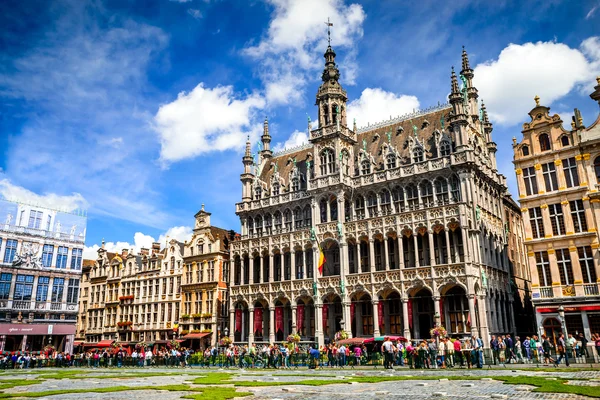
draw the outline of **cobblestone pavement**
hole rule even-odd
[[[474,369],[428,370],[418,370],[400,369],[395,371],[367,369],[331,369],[311,370],[301,369],[288,371],[256,370],[243,371],[207,370],[196,368],[181,370],[153,368],[152,369],[94,370],[84,369],[80,370],[85,379],[48,379],[42,383],[6,389],[5,393],[17,393],[56,390],[91,389],[116,386],[143,387],[184,384],[194,387],[203,387],[190,384],[194,378],[213,372],[231,372],[233,381],[286,382],[290,385],[263,387],[238,387],[237,391],[249,391],[255,394],[252,400],[301,399],[322,400],[343,397],[347,399],[392,399],[409,397],[413,399],[459,399],[463,400],[500,398],[521,399],[588,399],[587,397],[574,395],[531,392],[532,386],[504,384],[492,378],[500,376],[533,376],[542,379],[589,379],[585,381],[571,381],[575,384],[590,386],[600,386],[600,371],[581,371],[574,369],[568,372],[547,372],[534,369],[516,370],[510,368],[483,370]],[[139,390],[108,393],[62,394],[47,399],[109,399],[122,400],[129,399],[160,400],[180,399],[190,392],[172,392],[152,390]],[[45,369],[13,372],[9,371],[0,375],[0,382],[11,379],[34,379],[41,373],[63,372],[68,370]],[[373,383],[340,383],[351,378],[372,376],[409,376],[412,380]],[[300,386],[293,383],[307,379],[337,381],[341,384],[319,386]],[[140,373],[165,374],[161,376],[131,377],[127,375]],[[450,376],[474,377],[474,380],[445,380]],[[119,377],[100,379],[105,374]],[[430,380],[418,379],[427,376]]]

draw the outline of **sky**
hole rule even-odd
[[[448,101],[451,66],[460,67],[462,46],[466,47],[475,75],[474,82],[494,124],[493,139],[498,145],[498,168],[508,179],[510,192],[518,199],[512,162],[512,137],[521,138],[522,123],[527,121],[536,95],[562,117],[568,130],[574,107],[580,108],[585,124],[591,124],[598,115],[598,104],[589,98],[600,68],[600,0],[454,1],[328,0],[117,0],[4,0],[0,5],[0,149],[0,196],[68,210],[86,209],[88,217],[85,257],[93,257],[103,238],[109,250],[146,247],[156,240],[164,243],[167,237],[183,240],[190,238],[195,214],[204,203],[214,225],[240,231],[234,203],[241,201],[241,159],[247,135],[255,145],[267,116],[276,151],[306,143],[307,117],[316,118],[315,98],[327,44],[327,18],[332,22],[331,41],[349,99],[348,114],[362,126]]]

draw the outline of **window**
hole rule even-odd
[[[282,216],[281,212],[277,211],[274,216],[274,223],[275,231],[277,232],[281,230],[282,220]]]
[[[386,161],[386,165],[387,169],[391,169],[396,168],[396,155],[392,153],[389,153],[387,156]]]
[[[433,191],[433,186],[430,181],[426,181],[422,182],[420,187],[421,193],[420,193],[423,203],[424,207],[429,207],[433,206],[433,198],[434,200]]]
[[[408,209],[411,210],[418,209],[419,205],[418,200],[418,192],[417,187],[413,184],[411,184],[406,187],[406,194]]]
[[[382,212],[387,215],[387,214],[391,213],[391,197],[389,191],[385,188],[380,194],[380,198],[381,208]]]
[[[291,188],[294,193],[300,189],[300,181],[298,177],[294,177],[293,179],[292,177],[292,188]]]
[[[279,195],[280,193],[280,185],[279,183],[275,183],[273,186],[272,191],[272,195],[275,196]]]
[[[526,190],[526,194],[529,195],[537,194],[538,192],[537,182],[536,177],[535,168],[533,167],[523,168],[523,176],[525,184]]]
[[[414,149],[413,150],[413,162],[422,162],[423,160],[423,151],[422,147],[418,146]]]
[[[0,299],[5,300],[9,299],[12,278],[12,274],[8,273],[1,273],[0,276]]]
[[[529,209],[529,216],[532,232],[533,238],[543,238],[545,235],[542,216],[541,209],[540,207],[537,207]]]
[[[291,231],[292,227],[292,214],[290,210],[288,209],[284,211],[284,224],[287,231]]]
[[[304,209],[303,212],[304,222],[304,226],[309,227],[312,225],[311,210],[310,206],[307,205]]]
[[[523,146],[521,150],[522,154],[522,156],[528,156],[529,154],[529,147],[527,146]]]
[[[325,175],[333,173],[335,171],[334,158],[334,152],[330,149],[326,149],[321,152],[320,159],[320,165],[321,175]]]
[[[31,210],[29,216],[29,221],[28,226],[29,228],[40,229],[43,214],[41,211]]]
[[[454,203],[460,201],[460,183],[458,177],[454,176],[450,176],[450,183],[451,199]]]
[[[264,221],[266,234],[269,235],[272,233],[272,217],[270,214],[266,214],[265,217]]]
[[[569,187],[579,186],[579,181],[577,167],[575,158],[573,157],[566,159],[562,160],[564,174],[566,182],[566,186]]]
[[[370,161],[366,158],[361,162],[361,173],[362,175],[366,175],[371,173],[371,165]]]
[[[404,190],[400,187],[395,187],[392,191],[392,196],[395,206],[397,212],[403,211],[404,209]]]
[[[43,302],[47,301],[48,290],[50,278],[45,276],[39,276],[38,278],[38,282],[36,296],[36,302]],[[92,297],[92,302],[93,300],[93,295]]]
[[[17,240],[13,240],[9,239],[6,241],[6,245],[4,257],[4,263],[12,263],[13,260],[16,254],[17,244],[18,244]]]
[[[15,289],[14,288],[13,300],[20,301],[30,301],[32,296],[32,292],[34,279],[34,275],[17,275]]]
[[[583,232],[587,232],[588,228],[587,229],[587,224],[583,202],[582,200],[569,201],[570,211],[573,222],[575,232],[579,233]]]
[[[548,206],[553,233],[555,236],[560,235],[565,235],[564,217],[561,203],[556,204],[552,204]]]
[[[327,222],[327,201],[324,197],[320,202],[319,205],[320,215],[320,219],[321,223],[323,223]]]
[[[64,289],[64,278],[59,278],[55,277],[53,280],[53,284],[51,298],[51,302],[62,302],[63,293]]]
[[[255,231],[258,236],[262,236],[263,230],[263,223],[262,218],[260,215],[255,218],[254,223],[255,227]],[[208,251],[209,253],[211,252],[210,245],[209,243],[209,247]]]
[[[440,144],[440,156],[445,157],[445,156],[449,156],[451,152],[451,145],[447,140],[443,140]]]
[[[550,142],[548,134],[541,134],[539,137],[540,150],[543,151],[547,151],[551,149],[550,146]]]
[[[555,165],[552,161],[552,163],[542,164],[542,168],[545,186],[547,192],[558,190],[558,184]]]
[[[447,204],[449,200],[448,191],[448,185],[446,180],[442,178],[437,178],[435,182],[435,191],[438,204]]]
[[[62,269],[66,269],[67,265],[68,252],[68,248],[64,247],[60,246],[62,247],[58,247],[57,257],[56,268]]]
[[[373,217],[377,215],[377,198],[375,194],[371,192],[371,193],[368,194],[367,199],[367,205],[369,216],[369,217]]]
[[[261,199],[262,191],[262,190],[261,186],[257,184],[254,189],[254,193],[255,195],[254,199],[256,200]]]
[[[357,196],[357,197],[355,201],[355,212],[356,218],[360,219],[364,218],[365,213],[364,206],[364,198],[361,196]]]
[[[71,278],[68,282],[67,295],[67,303],[77,303],[79,291],[79,279],[75,279]]]
[[[564,135],[561,138],[561,145],[564,146],[568,146],[570,145],[570,141],[568,136]]]
[[[572,285],[574,280],[572,266],[569,251],[568,249],[556,249],[556,257],[559,271],[560,275],[560,280],[562,285]]]
[[[584,283],[590,283],[594,284],[597,282],[597,278],[594,264],[594,260],[592,250],[590,246],[585,246],[583,247],[578,247],[578,255],[582,273]]]
[[[53,254],[54,250],[54,246],[50,244],[46,244],[43,246],[42,261],[42,265],[45,267],[51,267],[52,265]]]
[[[82,249],[73,249],[72,252],[71,265],[71,269],[77,269],[77,270],[81,269],[82,263]]]
[[[535,253],[536,263],[540,285],[546,287],[551,286],[552,283],[550,269],[550,265],[547,251],[540,251]]]
[[[596,176],[597,183],[600,183],[600,156],[599,156],[595,158],[594,163],[594,168]]]

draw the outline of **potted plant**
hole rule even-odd
[[[343,330],[340,330],[335,334],[334,339],[336,342],[341,340],[348,339],[348,333]]]
[[[287,342],[292,343],[296,343],[300,342],[301,338],[297,333],[293,334],[290,334],[286,339]]]
[[[232,342],[232,341],[228,336],[223,336],[220,340],[219,342],[219,346],[225,347],[229,346]]]

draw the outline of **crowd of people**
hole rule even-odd
[[[319,348],[305,347],[294,343],[238,345],[230,344],[223,347],[211,346],[202,351],[195,352],[186,348],[162,348],[155,350],[149,347],[137,347],[132,350],[116,347],[83,351],[73,355],[61,352],[17,352],[0,354],[0,368],[39,368],[47,366],[64,367],[74,366],[95,368],[108,367],[148,367],[152,366],[185,367],[189,365],[248,368],[290,368],[305,364],[311,368],[381,365],[388,369],[405,366],[418,369],[463,367],[472,368],[482,368],[485,364],[492,365],[516,363],[533,363],[547,365],[558,365],[563,362],[567,366],[578,357],[591,357],[587,339],[581,334],[565,336],[561,333],[556,339],[534,335],[522,339],[518,336],[513,338],[510,334],[498,336],[492,335],[487,347],[481,339],[475,336],[461,339],[447,337],[418,341],[391,340],[387,337],[371,346],[360,343],[352,344],[330,343]],[[600,334],[593,334],[592,338],[596,354],[600,355]]]

